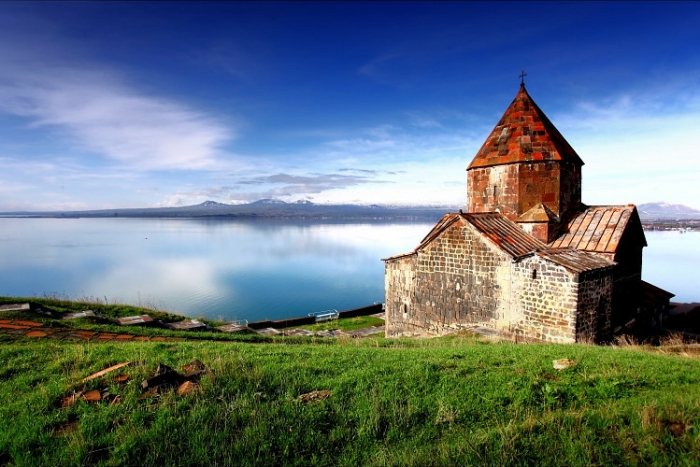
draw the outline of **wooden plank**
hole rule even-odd
[[[109,367],[105,369],[92,374],[82,380],[83,383],[103,376],[113,371],[131,364],[131,362],[123,362],[125,363],[120,363]]]

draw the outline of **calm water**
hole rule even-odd
[[[434,223],[334,223],[275,221],[233,221],[146,219],[0,219],[0,295],[29,296],[57,295],[77,299],[84,297],[143,305],[196,317],[235,319],[279,319],[327,309],[345,309],[384,301],[384,265],[379,259],[412,250]],[[700,232],[646,232],[649,247],[645,249],[643,278],[676,294],[679,301],[700,301],[698,270],[700,263]]]

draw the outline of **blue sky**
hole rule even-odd
[[[583,158],[583,201],[589,204],[619,204],[664,201],[700,207],[700,3],[619,2],[389,3],[198,3],[0,2],[0,211],[188,205],[210,200],[234,204],[265,198],[333,203],[424,204],[460,206],[465,204],[466,167],[517,92],[521,69],[525,69],[528,92]]]

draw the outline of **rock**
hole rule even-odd
[[[576,362],[572,360],[568,359],[560,359],[556,360],[553,360],[553,368],[557,370],[563,370],[572,366],[576,365]]]
[[[188,364],[183,366],[183,369],[187,372],[192,372],[206,369],[205,365],[199,360],[198,359],[194,359]]]
[[[123,384],[129,381],[130,377],[130,375],[125,373],[115,376],[112,380],[112,381],[118,384]]]
[[[186,381],[178,387],[177,394],[181,396],[192,394],[197,392],[201,392],[199,384],[195,383],[191,381]]]
[[[61,400],[61,407],[67,407],[71,405],[77,401],[82,395],[82,391],[78,391],[80,392],[74,392],[71,394],[65,397]]]
[[[327,399],[332,395],[332,391],[328,390],[315,390],[308,393],[298,396],[298,399],[305,403],[316,402]]]
[[[102,396],[99,390],[92,390],[82,394],[81,398],[85,401],[88,402],[98,402],[102,400]]]

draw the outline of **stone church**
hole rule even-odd
[[[586,206],[581,201],[581,172],[583,161],[534,101],[522,83],[519,92],[467,168],[467,195],[466,212],[446,214],[413,251],[385,259],[386,336],[435,336],[476,327],[486,327],[507,335],[554,342],[600,341],[642,313],[640,300],[646,289],[661,290],[641,280],[642,250],[647,243],[635,205],[609,206]]]

